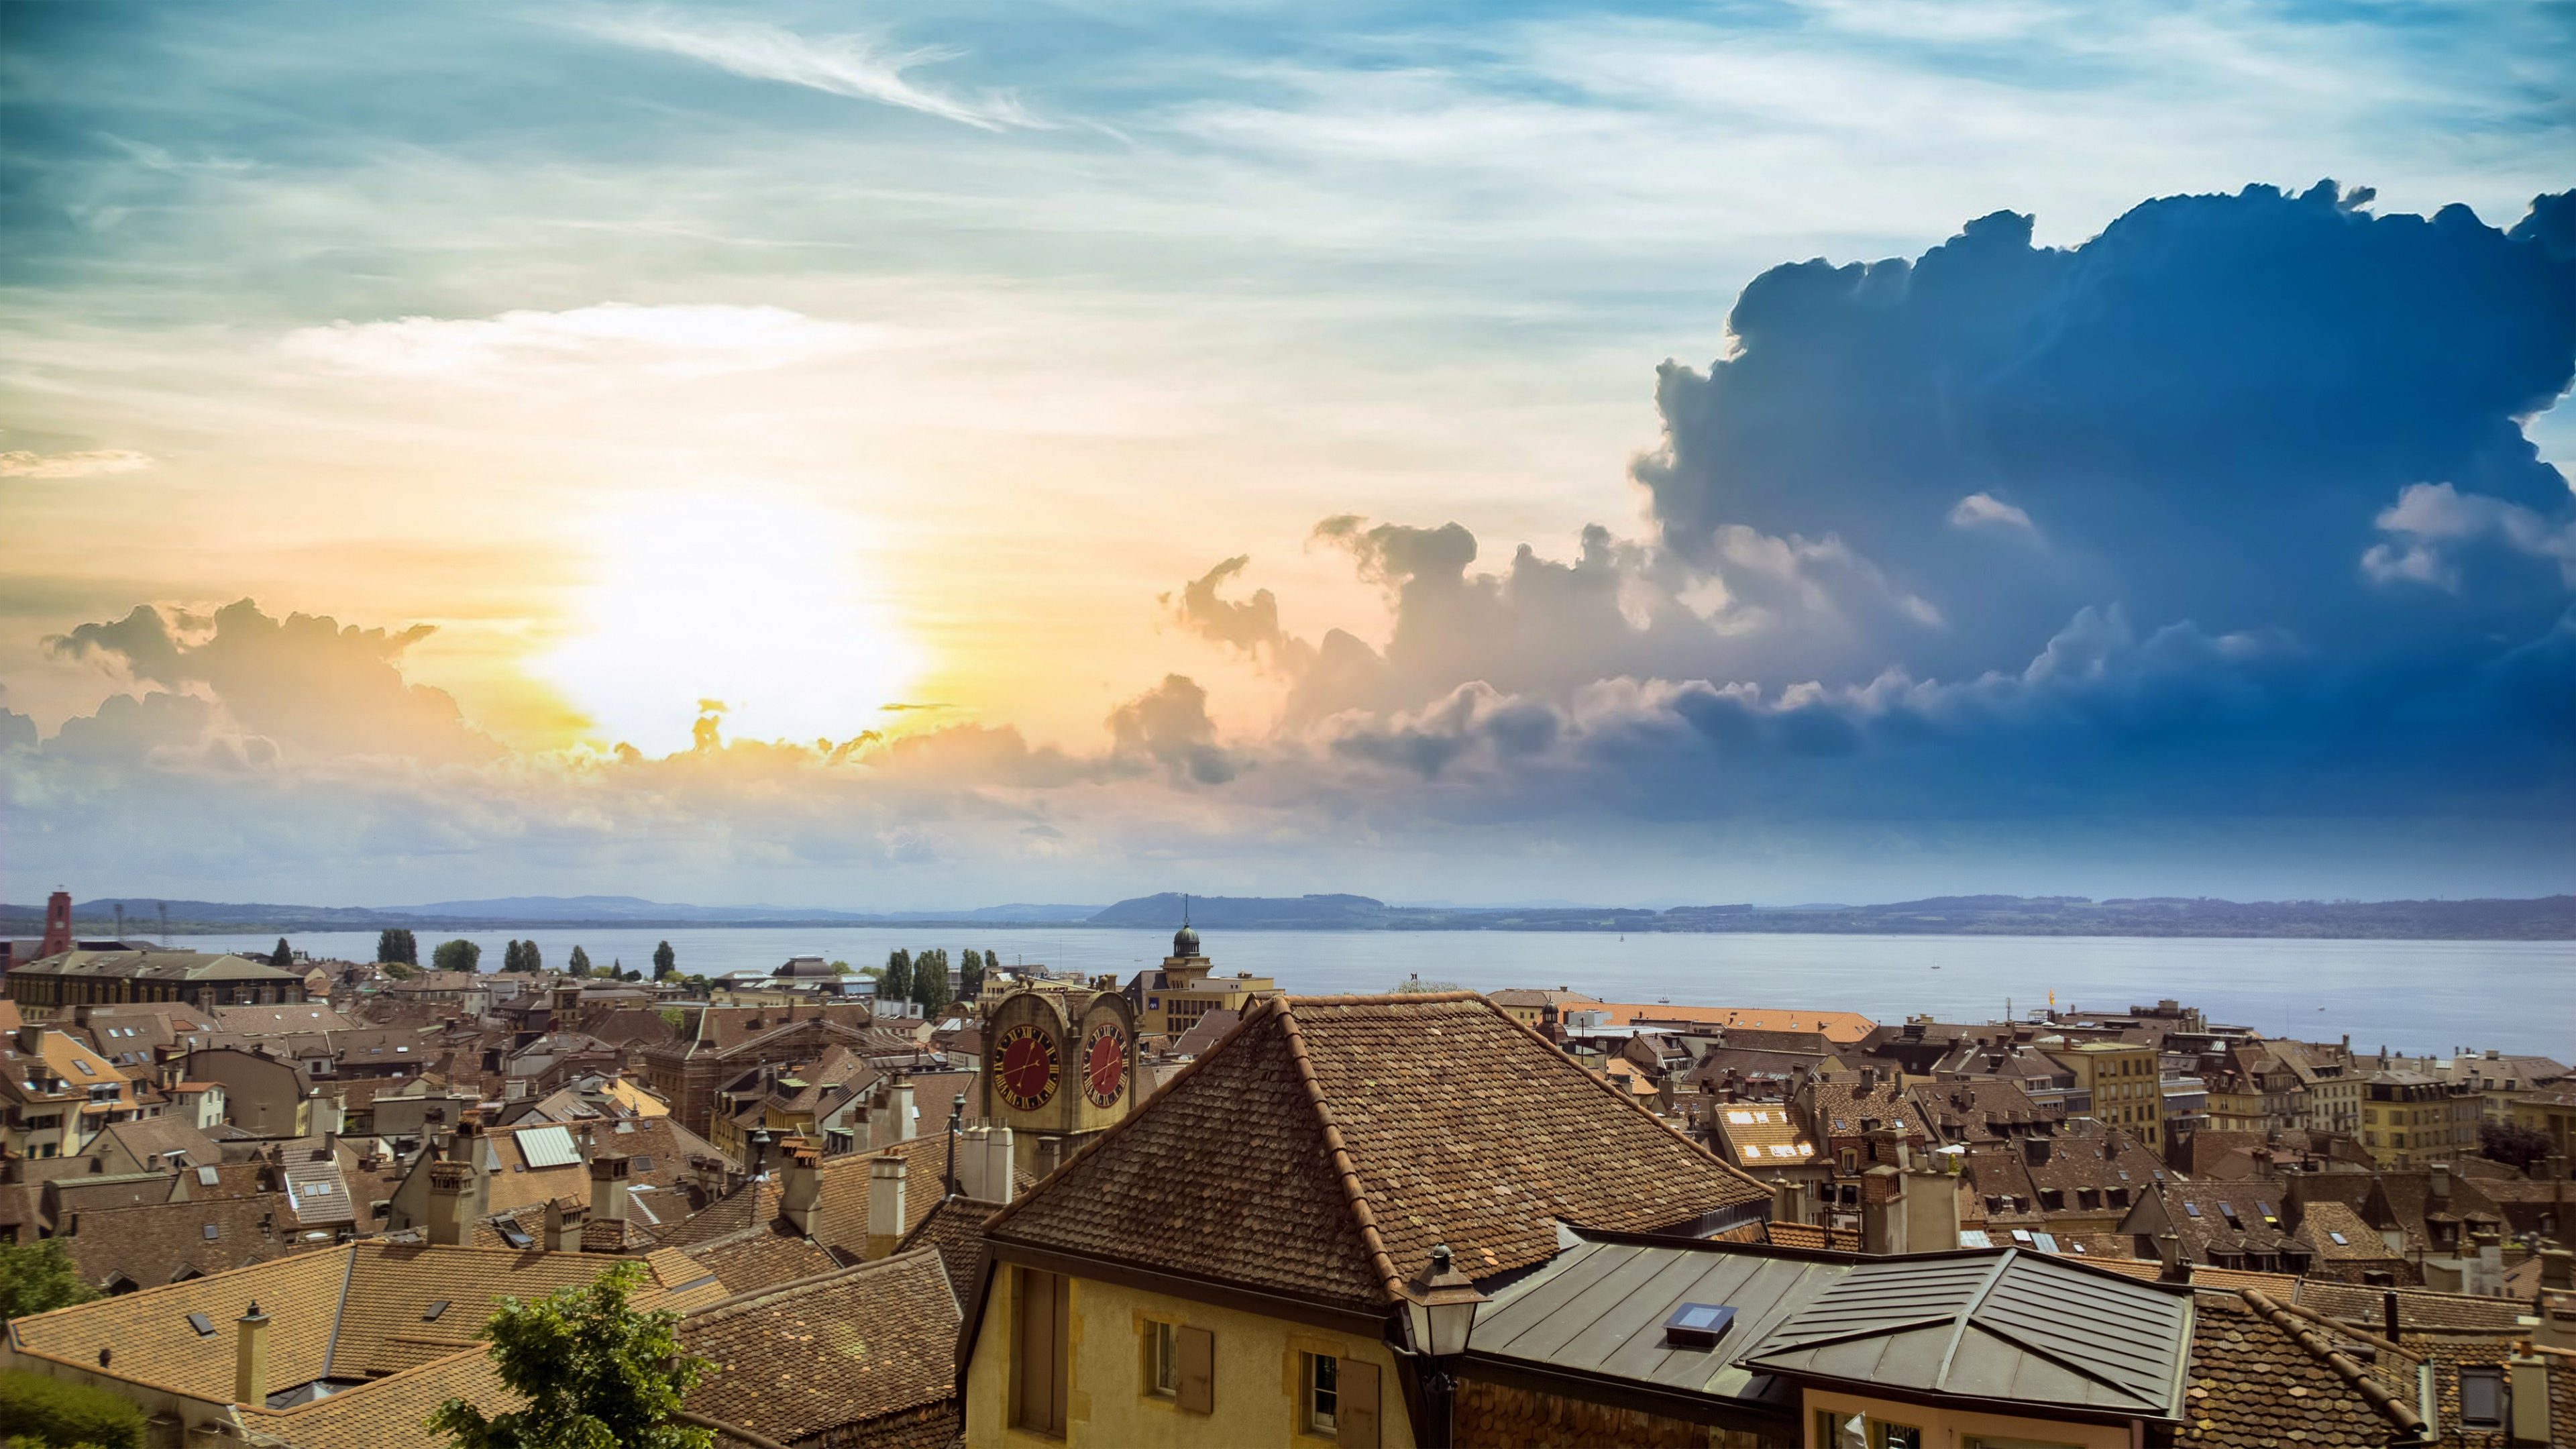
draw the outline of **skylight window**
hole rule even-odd
[[[210,1241],[218,1240],[220,1235],[219,1225],[214,1223],[206,1223],[202,1229],[202,1235],[205,1240]]]
[[[1685,1302],[1677,1307],[1665,1323],[1666,1342],[1678,1346],[1701,1348],[1714,1347],[1735,1321],[1737,1310],[1731,1306]]]
[[[201,1312],[189,1312],[186,1316],[186,1320],[193,1330],[202,1338],[214,1336],[216,1329],[209,1317]]]
[[[84,1059],[74,1058],[74,1065],[85,1075],[92,1076],[96,1075],[95,1069]]]
[[[2329,1231],[2328,1237],[2336,1246],[2349,1246],[2348,1239],[2339,1231]]]
[[[2197,1202],[2187,1202],[2183,1205],[2189,1217],[2198,1218],[2202,1216],[2201,1210]]]
[[[435,1322],[451,1305],[452,1300],[446,1299],[440,1299],[429,1305],[422,1315],[422,1322]]]

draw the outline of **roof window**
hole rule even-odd
[[[1675,1309],[1664,1324],[1666,1344],[1680,1347],[1713,1348],[1730,1328],[1736,1317],[1737,1310],[1731,1306],[1685,1302]]]
[[[202,1235],[205,1240],[210,1241],[218,1240],[220,1235],[220,1229],[218,1224],[210,1222],[203,1225],[202,1230]]]
[[[2218,1205],[2219,1212],[2229,1225],[2241,1231],[2243,1224],[2236,1209],[2233,1204],[2222,1201]]]
[[[2191,1218],[2198,1218],[2202,1216],[2200,1206],[2195,1202],[2185,1201],[2184,1206],[2187,1213]]]
[[[2342,1232],[2329,1230],[2328,1235],[2329,1239],[2337,1246],[2349,1246],[2348,1240]]]
[[[202,1338],[213,1337],[216,1331],[215,1326],[207,1315],[201,1312],[189,1312],[185,1316],[190,1327]]]
[[[440,1299],[429,1305],[422,1315],[422,1322],[435,1322],[451,1305],[452,1300],[446,1299]]]

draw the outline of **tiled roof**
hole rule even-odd
[[[1711,1103],[1707,1110],[1710,1127],[1731,1155],[1729,1159],[1752,1175],[1762,1179],[1787,1167],[1804,1167],[1814,1159],[1817,1149],[1803,1128],[1793,1121],[1785,1104],[1741,1103]]]
[[[1483,1277],[1542,1262],[1556,1253],[1558,1223],[1616,1230],[1668,1229],[1723,1210],[1759,1205],[1767,1190],[1655,1119],[1483,998],[1465,994],[1282,999],[1256,1007],[1236,1033],[994,1220],[987,1237],[1096,1255],[1355,1306],[1378,1307],[1445,1242],[1468,1274]]]
[[[1776,1247],[1822,1251],[1857,1252],[1862,1251],[1862,1236],[1857,1230],[1836,1229],[1792,1222],[1774,1220],[1761,1224],[1763,1235],[1760,1240]]]
[[[766,1223],[685,1250],[691,1259],[718,1276],[730,1294],[748,1293],[828,1272],[840,1266],[840,1261],[813,1239],[772,1230]]]
[[[255,1300],[270,1317],[269,1372],[274,1385],[299,1384],[323,1376],[351,1248],[304,1254],[174,1285],[144,1287],[141,1291],[12,1321],[7,1330],[15,1347],[96,1372],[101,1350],[113,1352],[109,1369],[115,1376],[220,1401],[231,1397],[236,1353],[233,1324]],[[186,1319],[189,1313],[201,1313],[217,1329],[211,1336],[199,1335]]]
[[[954,1196],[945,1198],[899,1242],[901,1251],[930,1246],[939,1252],[957,1298],[962,1305],[971,1296],[983,1246],[983,1225],[1002,1205]]]
[[[279,1005],[219,1006],[211,1008],[220,1032],[250,1037],[286,1035],[292,1033],[346,1031],[354,1029],[355,1025],[327,1003],[311,1002],[302,1004]]]
[[[1752,1028],[1756,1030],[1820,1033],[1837,1045],[1857,1044],[1877,1029],[1877,1024],[1854,1012],[1730,1007],[1678,1006],[1667,1003],[1607,1003],[1612,1023],[1624,1025],[1643,1023]]]
[[[84,1281],[103,1287],[117,1277],[145,1288],[166,1284],[183,1275],[201,1277],[285,1256],[299,1248],[301,1229],[282,1195],[274,1194],[85,1211],[58,1224],[61,1240]]]
[[[2393,1257],[2380,1234],[2369,1226],[2352,1208],[2341,1202],[2325,1201],[2308,1204],[2304,1210],[2295,1241],[2319,1261],[2383,1261]]]
[[[424,1426],[431,1413],[450,1398],[462,1398],[489,1416],[524,1407],[526,1401],[504,1384],[488,1352],[479,1347],[450,1353],[364,1385],[363,1392],[343,1392],[285,1411],[236,1410],[247,1428],[299,1449],[375,1449],[429,1442]]]
[[[953,1399],[959,1308],[937,1253],[913,1251],[730,1299],[689,1314],[679,1329],[683,1344],[716,1366],[687,1396],[687,1409],[788,1442]]]
[[[2412,1419],[2412,1411],[2391,1400],[2383,1383],[2376,1395],[2361,1385],[2369,1377],[2352,1356],[2340,1354],[2330,1337],[2304,1320],[2282,1311],[2260,1290],[2249,1293],[2205,1291],[2195,1294],[2196,1317],[2182,1423],[2175,1435],[2177,1445],[2245,1449],[2275,1449],[2292,1444],[2376,1449],[2395,1440]]]

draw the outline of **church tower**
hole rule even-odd
[[[1139,1052],[1134,1009],[1116,988],[1114,978],[1099,978],[1085,985],[1039,981],[1014,990],[997,1001],[985,1025],[983,1068],[978,1077],[975,1107],[981,1122],[1012,1129],[1016,1166],[1043,1178],[1094,1136],[1123,1119],[1135,1107]]]

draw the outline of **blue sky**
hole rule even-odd
[[[2563,6],[1820,4],[1670,6],[15,6],[0,13],[0,513],[0,759],[14,900],[43,889],[379,901],[537,889],[904,906],[1196,887],[1499,899],[1878,898],[1960,889],[2286,894],[2541,893],[2571,874],[2570,506],[2571,222],[2531,200],[2576,186],[2576,13]]]

